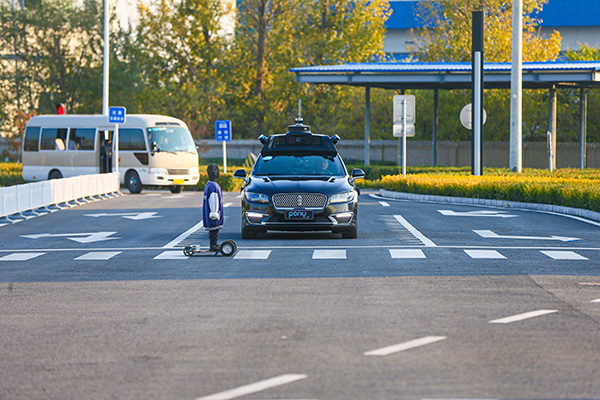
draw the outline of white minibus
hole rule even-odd
[[[126,115],[126,122],[118,125],[118,145],[112,141],[115,134],[115,123],[108,123],[108,115],[46,115],[33,117],[27,122],[22,151],[22,176],[27,181],[36,181],[89,174],[106,173],[114,171],[116,158],[112,154],[118,154],[118,167],[121,183],[125,185],[131,193],[140,193],[143,186],[168,186],[172,193],[180,193],[185,185],[194,185],[199,181],[198,154],[194,141],[188,128],[184,122],[172,117],[157,115]]]

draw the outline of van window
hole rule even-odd
[[[69,135],[69,150],[81,151],[90,150],[94,150],[96,128],[71,128]]]
[[[39,138],[41,127],[27,127],[25,134],[24,143],[24,151],[33,151],[37,152],[39,149]]]
[[[147,151],[144,137],[144,133],[142,129],[122,128],[119,131],[119,150],[128,151]]]
[[[65,146],[67,134],[67,128],[42,128],[41,150],[58,150],[62,151],[65,150]]]

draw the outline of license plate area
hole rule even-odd
[[[176,185],[180,185],[184,184],[185,179],[174,179],[173,182]]]
[[[313,220],[314,218],[314,211],[312,210],[307,210],[299,209],[297,210],[291,210],[285,211],[285,219],[288,220],[294,220],[298,221],[307,220]]]

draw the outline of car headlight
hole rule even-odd
[[[349,191],[347,192],[339,193],[331,196],[330,201],[330,203],[337,203],[350,202],[354,200],[355,196],[354,192],[353,191]]]
[[[149,171],[150,174],[154,174],[165,175],[167,174],[167,170],[164,168],[150,168]]]
[[[247,201],[252,202],[257,202],[268,203],[269,199],[267,195],[260,193],[249,192],[245,192],[245,197]]]
[[[192,168],[189,170],[189,174],[194,175],[199,175],[199,168],[195,167],[197,168]]]

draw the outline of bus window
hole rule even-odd
[[[39,151],[39,139],[41,127],[27,127],[25,134],[24,143],[24,151],[32,151],[36,152]]]
[[[67,134],[67,128],[44,128],[42,131],[41,146],[40,150],[65,150],[65,145]]]
[[[144,137],[144,133],[142,129],[122,128],[119,131],[119,150],[126,151],[147,151]]]
[[[94,151],[95,136],[96,128],[71,128],[69,135],[69,150],[82,151]]]

